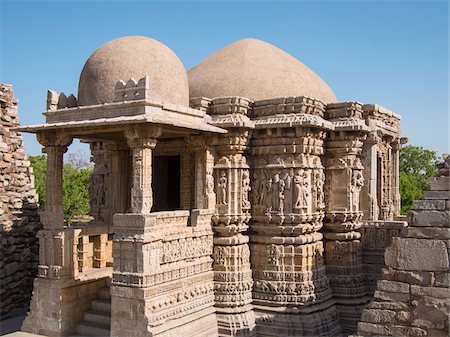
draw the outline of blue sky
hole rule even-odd
[[[339,101],[352,100],[382,105],[402,115],[402,131],[410,140],[410,144],[417,145],[442,153],[449,151],[448,88],[448,22],[449,10],[447,1],[239,1],[159,1],[97,1],[1,1],[1,63],[0,81],[12,84],[20,104],[21,124],[43,123],[47,88],[76,95],[79,75],[85,61],[96,48],[112,39],[129,35],[142,35],[154,38],[166,44],[176,53],[188,69],[223,46],[246,37],[259,38],[280,47],[299,59],[323,78],[334,91]],[[26,149],[29,154],[40,154],[40,146],[33,135],[24,135]],[[74,144],[69,151],[87,150],[86,145]]]

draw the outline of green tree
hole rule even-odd
[[[68,160],[63,167],[63,207],[65,220],[69,223],[75,218],[81,217],[88,214],[89,210],[89,200],[88,189],[90,177],[92,173],[92,169],[88,163],[81,154],[68,155]],[[47,162],[45,154],[40,156],[30,156],[29,158],[33,171],[35,179],[35,187],[39,197],[40,203],[40,207],[44,209],[45,203],[45,192],[46,180]]]
[[[45,155],[41,155],[37,156],[29,156],[29,160],[32,168],[33,168],[34,182],[35,187],[37,194],[38,192],[40,208],[44,209],[43,208],[45,204],[45,196],[46,178],[47,164],[47,160]]]
[[[438,159],[435,151],[431,151],[418,146],[406,145],[400,151],[400,183],[401,205],[402,203],[401,211],[403,215],[411,208],[414,200],[421,199],[423,195],[429,188],[429,178],[436,174],[436,166],[438,162]]]

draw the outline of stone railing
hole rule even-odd
[[[385,266],[385,262],[384,257],[385,249],[389,247],[393,237],[398,237],[403,228],[407,227],[406,221],[364,221],[363,226],[360,230],[361,236],[363,260],[363,268],[366,281],[367,292],[372,295],[376,287],[377,280],[381,278],[381,271]]]
[[[40,230],[37,235],[39,239],[39,260],[38,277],[50,279],[67,279],[87,281],[91,279],[97,279],[103,277],[110,277],[112,272],[111,264],[112,260],[112,234],[108,231],[109,226],[105,224],[96,223],[80,224],[58,230]]]
[[[102,223],[91,223],[84,226],[77,226],[76,228],[80,230],[75,239],[76,250],[73,255],[74,259],[74,263],[73,274],[76,279],[89,277],[89,274],[101,272],[111,275],[112,271],[112,233],[109,232],[109,225]]]

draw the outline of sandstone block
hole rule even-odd
[[[390,281],[384,280],[380,280],[377,285],[377,289],[382,291],[399,293],[403,293],[408,294],[409,292],[409,284],[401,282]]]
[[[409,311],[398,311],[395,316],[396,320],[402,324],[409,323],[411,319],[411,315]]]
[[[448,209],[448,205],[445,200],[419,200],[413,202],[413,209],[416,210],[444,210]]]
[[[436,239],[449,240],[450,238],[450,228],[425,227],[410,227],[405,230],[404,235],[405,236],[410,238],[429,239]]]
[[[449,259],[446,246],[444,242],[439,240],[426,240],[410,238],[405,238],[393,237],[391,246],[386,250],[385,257],[385,261],[386,265],[397,269],[408,271],[447,271],[449,267]]]
[[[378,324],[369,323],[363,322],[359,322],[358,325],[358,331],[364,333],[369,333],[381,335],[387,335],[389,334],[389,330],[387,326]]]
[[[383,279],[397,281],[412,284],[420,285],[424,286],[428,285],[431,286],[433,281],[433,272],[405,271],[399,271],[390,269],[388,270],[383,270]]]
[[[435,279],[434,286],[441,287],[445,287],[450,288],[450,273],[446,272],[448,273],[435,273]]]
[[[396,314],[395,311],[388,310],[372,309],[370,310],[364,310],[362,316],[361,320],[365,322],[374,323],[394,323]]]
[[[412,211],[408,213],[409,222],[410,226],[422,226],[445,227],[449,227],[450,211],[436,211],[430,210],[432,211]]]
[[[384,301],[401,302],[405,302],[405,303],[410,301],[410,295],[408,294],[395,293],[376,290],[374,294],[374,298],[378,300]]]
[[[429,191],[424,194],[423,199],[428,200],[450,200],[450,193],[447,191]]]
[[[371,309],[375,309],[394,310],[401,310],[405,309],[405,310],[409,308],[409,305],[405,303],[399,302],[385,302],[371,301],[367,307],[367,308]]]
[[[450,297],[450,293],[448,288],[434,287],[424,287],[412,285],[411,288],[411,295],[422,296],[428,296],[438,298],[448,298]]]
[[[450,178],[448,177],[433,177],[429,179],[430,185],[430,190],[433,191],[450,191]]]
[[[390,327],[389,328],[389,333],[394,337],[403,337],[407,336],[416,337],[427,336],[427,332],[421,328],[404,326],[392,326]]]

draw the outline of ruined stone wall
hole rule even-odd
[[[383,278],[378,282],[373,300],[364,311],[361,321],[358,325],[358,334],[362,336],[423,336],[444,337],[449,336],[450,306],[450,276],[449,272],[450,232],[449,216],[450,212],[450,180],[448,169],[450,165],[450,158],[447,158],[443,174],[447,175],[431,179],[431,190],[424,195],[424,199],[414,203],[413,209],[408,215],[409,227],[403,230],[400,236],[392,239],[392,244],[386,251],[385,257],[386,267],[383,271]]]
[[[33,279],[36,274],[38,261],[38,241],[35,234],[41,228],[38,212],[38,197],[34,187],[34,180],[31,167],[24,150],[21,133],[10,130],[19,124],[17,101],[10,85],[0,84],[0,103],[1,107],[0,128],[0,258],[0,312],[1,318],[7,317],[13,309],[28,306],[33,287]]]

